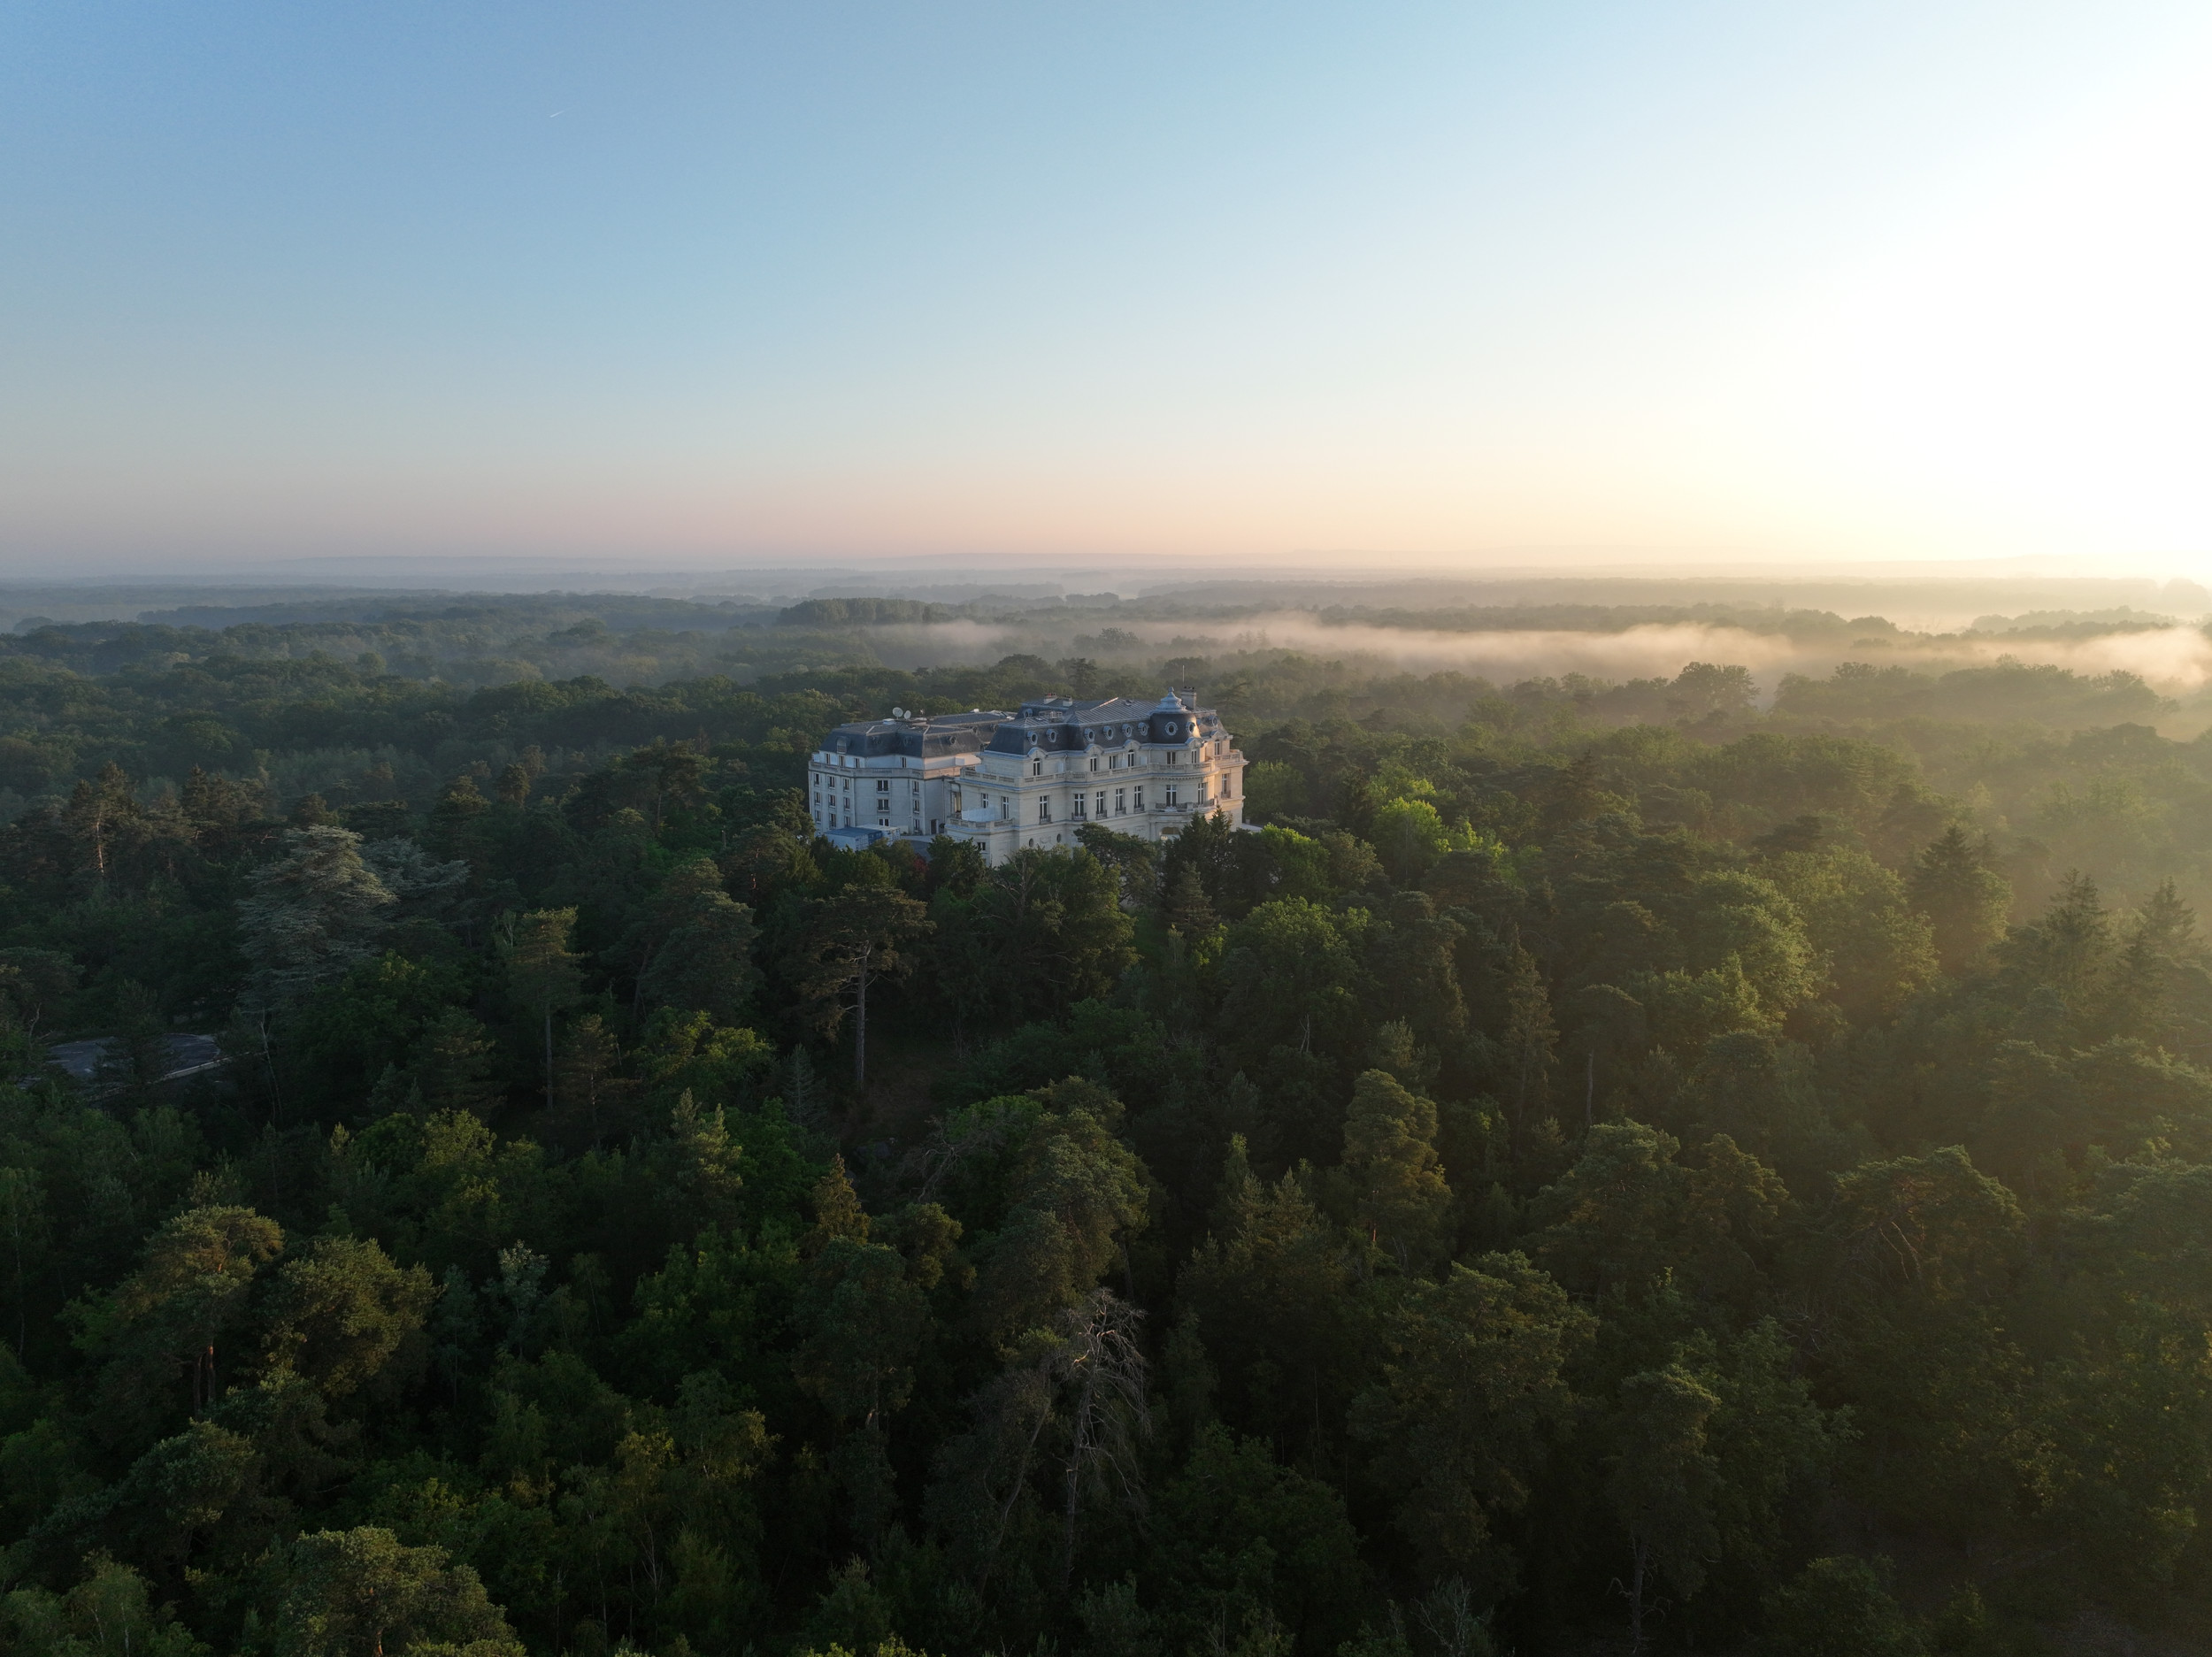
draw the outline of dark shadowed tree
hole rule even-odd
[[[1569,1359],[1596,1327],[1593,1315],[1571,1304],[1558,1285],[1517,1254],[1491,1255],[1452,1269],[1443,1283],[1406,1279],[1379,1324],[1379,1378],[1353,1402],[1352,1431],[1372,1447],[1374,1474],[1396,1507],[1396,1523],[1432,1571],[1502,1580],[1512,1573],[1497,1555],[1491,1516],[1520,1509],[1574,1400],[1564,1374]]]
[[[541,1020],[544,1090],[549,1110],[554,1104],[556,1077],[552,1024],[556,1012],[572,1004],[581,993],[580,959],[569,947],[575,923],[575,909],[532,911],[518,917],[503,944],[510,994],[518,1005]]]
[[[868,992],[877,979],[902,974],[910,965],[910,947],[930,929],[928,912],[921,902],[889,886],[853,886],[830,898],[805,900],[787,949],[787,970],[799,990],[805,1016],[824,1034],[833,1034],[849,1011],[854,1020],[856,1088],[865,1087]]]

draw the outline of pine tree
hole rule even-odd
[[[912,964],[907,947],[930,930],[926,909],[916,900],[887,886],[854,886],[833,897],[806,901],[789,951],[791,972],[818,1028],[833,1033],[849,1009],[854,1020],[856,1092],[865,1090],[868,993],[876,979],[904,973]]]
[[[271,1571],[283,1590],[276,1649],[280,1657],[337,1657],[424,1649],[465,1650],[473,1657],[521,1657],[523,1651],[499,1607],[490,1602],[473,1569],[450,1562],[443,1547],[402,1546],[388,1529],[360,1527],[303,1534],[273,1551]]]
[[[1210,937],[1219,923],[1195,869],[1187,864],[1177,872],[1169,886],[1163,912],[1168,925],[1189,940]]]
[[[1933,929],[1939,958],[1945,970],[1955,975],[1966,970],[2002,932],[2012,897],[2009,884],[1991,867],[1987,842],[1972,842],[1955,824],[1919,855],[1909,884],[1912,903],[1928,917]]]
[[[133,797],[132,783],[119,765],[110,760],[96,777],[77,783],[65,812],[65,823],[96,878],[104,881],[111,873],[115,839],[142,814]]]
[[[238,903],[243,951],[254,968],[253,992],[265,1006],[295,1001],[319,985],[336,979],[373,955],[395,896],[362,857],[360,836],[344,829],[325,826],[287,832],[285,856],[254,871],[251,895]]]
[[[1369,1070],[1358,1078],[1344,1129],[1344,1166],[1351,1180],[1357,1213],[1371,1240],[1390,1248],[1403,1267],[1428,1263],[1444,1252],[1444,1224],[1452,1200],[1434,1147],[1438,1115],[1433,1102],[1410,1092],[1386,1071]]]
[[[810,1259],[818,1256],[833,1239],[841,1238],[864,1244],[870,1239],[871,1219],[849,1181],[841,1155],[833,1155],[830,1169],[816,1185],[810,1195],[816,1222],[800,1242],[801,1257]]]
[[[1537,1118],[1548,1109],[1550,1076],[1557,1039],[1548,990],[1534,957],[1516,940],[1510,955],[1505,994],[1506,1016],[1499,1044],[1502,1088],[1517,1147],[1525,1143]]]
[[[571,908],[529,912],[520,917],[503,945],[510,993],[518,1005],[534,1011],[542,1020],[544,1089],[549,1110],[553,1107],[556,1078],[553,1039],[554,1013],[572,1003],[581,993],[580,958],[568,947],[577,913]]]
[[[597,1013],[584,1015],[572,1023],[562,1048],[555,1093],[560,1119],[572,1143],[587,1143],[595,1150],[602,1147],[611,1130],[625,1118],[624,1106],[635,1084],[619,1075],[621,1051],[613,1032]]]

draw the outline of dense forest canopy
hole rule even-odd
[[[723,618],[679,672],[560,672],[611,629],[572,613],[34,625],[0,649],[0,1653],[869,1653],[1443,1657],[1586,1650],[1978,1653],[2063,1651],[2087,1629],[2150,1640],[2212,1626],[2212,967],[2195,911],[2212,893],[2212,740],[2177,740],[2170,698],[2135,675],[2007,660],[1932,669],[1876,660],[1771,682],[1721,662],[1652,678],[1489,679],[1276,648],[888,666],[866,629],[958,623],[933,602],[838,598]],[[992,870],[953,843],[852,852],[811,838],[797,787],[803,757],[840,719],[1063,694],[1156,694],[1192,685],[1240,739],[1255,832],[1198,826],[1164,850],[1101,829]],[[446,673],[466,629],[495,641],[549,620],[529,674]],[[179,1034],[216,1037],[227,1062],[173,1079]],[[54,1045],[88,1040],[97,1065],[65,1075]]]

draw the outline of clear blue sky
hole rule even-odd
[[[1280,556],[1340,548],[1435,560],[1506,550],[1900,557],[2038,552],[2212,564],[2206,383],[2212,370],[2212,34],[2200,4],[1189,4],[423,5],[27,4],[0,12],[0,564],[14,574],[280,554],[570,551],[669,561],[917,551]]]

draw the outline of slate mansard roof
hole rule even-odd
[[[977,751],[990,740],[993,732],[1010,716],[997,710],[973,710],[964,713],[855,722],[836,726],[823,741],[827,752],[868,756],[903,756],[925,758],[940,755]]]
[[[988,749],[995,752],[1080,751],[1094,742],[1112,747],[1129,742],[1180,745],[1194,736],[1204,740],[1221,734],[1216,712],[1197,707],[1186,697],[1171,692],[1155,703],[1133,697],[1086,702],[1052,696],[1025,702],[1018,712],[983,710],[944,716],[919,715],[840,725],[824,740],[830,753],[869,756],[906,756],[915,757]]]
[[[998,727],[988,746],[995,752],[1079,751],[1094,742],[1106,747],[1129,742],[1182,744],[1194,733],[1202,738],[1218,734],[1219,721],[1211,710],[1198,709],[1172,691],[1156,703],[1128,698],[1082,702],[1063,698],[1044,698],[1024,703],[1019,714]]]

